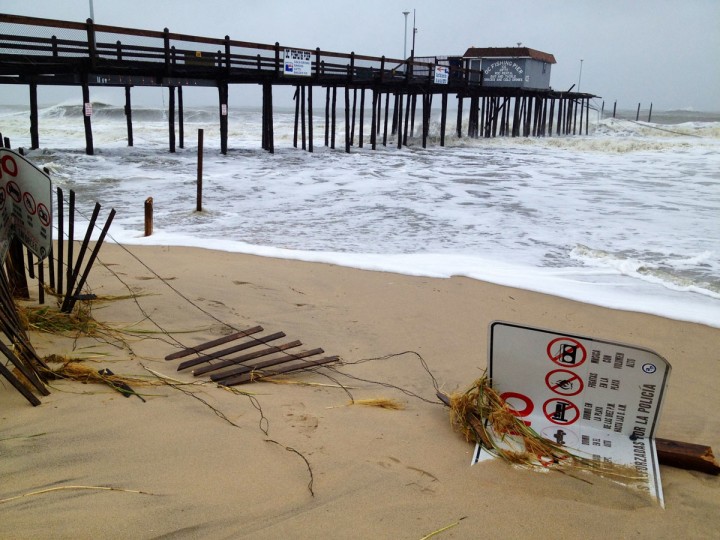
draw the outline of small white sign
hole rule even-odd
[[[88,117],[92,116],[92,103],[85,103],[84,106],[84,115]]]
[[[434,84],[449,84],[449,73],[450,69],[446,66],[436,66],[435,69]]]
[[[671,367],[667,361],[652,351],[632,346],[496,321],[490,329],[489,374],[493,387],[520,418],[537,433],[566,447],[575,454],[614,464],[631,466],[648,480],[641,486],[663,506],[663,497],[654,439],[654,433]],[[476,459],[481,456],[476,448]]]
[[[308,51],[288,49],[285,49],[284,66],[284,74],[291,76],[311,76],[312,72],[312,53]]]
[[[8,149],[0,148],[0,254],[4,259],[9,241],[13,235],[17,236],[27,248],[39,258],[44,259],[50,252],[52,241],[52,206],[51,183],[49,176],[25,158]]]

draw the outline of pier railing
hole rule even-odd
[[[214,84],[219,80],[235,83],[255,83],[271,81],[276,84],[306,84],[331,85],[335,82],[343,85],[386,84],[391,87],[406,84],[434,85],[436,68],[440,64],[448,70],[447,83],[441,86],[455,88],[482,85],[482,72],[442,61],[431,63],[410,58],[402,59],[342,53],[286,45],[253,43],[225,38],[210,38],[170,32],[167,28],[162,31],[143,30],[96,24],[89,18],[85,23],[0,14],[0,76],[77,74],[79,70],[92,76],[103,76],[106,80],[88,82],[106,84],[153,84],[153,80],[132,80],[139,77],[155,77],[155,84],[163,84],[163,79],[192,79],[194,84]],[[310,59],[310,71],[303,76],[288,75],[284,69],[284,57],[287,50],[304,52]]]

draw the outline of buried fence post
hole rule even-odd
[[[144,236],[151,236],[153,232],[153,197],[148,197],[144,204]]]

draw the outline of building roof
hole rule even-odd
[[[468,58],[494,58],[517,57],[526,57],[552,64],[556,63],[554,55],[536,50],[526,47],[487,47],[483,48],[471,47],[464,53],[463,57]]]

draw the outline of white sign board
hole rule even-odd
[[[436,66],[435,69],[434,84],[449,84],[449,73],[450,69],[446,66]]]
[[[499,322],[494,322],[490,330],[489,373],[493,387],[516,412],[535,432],[566,447],[575,454],[610,463],[634,467],[640,476],[647,476],[647,481],[641,486],[663,506],[663,499],[654,436],[666,385],[671,369],[667,361],[652,351],[622,344]],[[481,458],[477,448],[474,462]]]
[[[285,49],[284,66],[284,74],[291,76],[311,76],[312,72],[312,53],[308,51],[288,49]]]
[[[10,238],[14,235],[18,237],[26,247],[40,259],[44,259],[50,252],[52,240],[52,206],[51,183],[49,176],[23,157],[8,149],[0,148],[0,254],[4,258]]]

